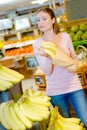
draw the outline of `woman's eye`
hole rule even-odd
[[[37,22],[43,21],[47,20],[47,18],[44,18],[40,19],[36,19]]]
[[[47,20],[47,18],[43,18],[43,20]]]
[[[40,22],[40,20],[38,19],[35,20],[38,22]]]

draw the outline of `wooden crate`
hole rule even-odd
[[[18,100],[22,95],[23,94],[22,87],[22,83],[20,81],[20,83],[13,85],[13,87],[9,90],[11,97],[11,99],[15,100],[13,101],[18,101]]]
[[[39,67],[38,68],[34,74],[33,76],[34,76],[35,83],[38,87],[38,90],[43,91],[47,90],[46,89],[46,79],[45,75]]]
[[[4,59],[0,60],[0,64],[4,66],[9,68],[13,68],[14,66],[14,59],[12,58],[10,59]]]
[[[83,86],[85,84],[84,75],[84,71],[78,71],[77,73],[80,81]]]
[[[34,74],[35,84],[38,86],[46,87],[46,82],[45,75],[43,74]]]
[[[86,85],[87,83],[87,69],[84,69],[84,81]]]

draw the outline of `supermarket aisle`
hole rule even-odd
[[[28,78],[30,79],[26,79],[22,81],[22,86],[23,92],[27,89],[31,89],[32,88],[36,91],[38,91],[38,86],[36,86],[34,79],[35,78]]]

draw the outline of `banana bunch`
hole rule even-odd
[[[16,71],[3,66],[0,66],[0,91],[4,91],[11,88],[14,84],[18,84],[23,78],[24,80],[24,76],[18,72]]]
[[[0,79],[0,91],[4,91],[11,88],[13,85],[13,84],[4,80]]]
[[[26,130],[26,128],[31,128],[33,124],[32,125],[33,122],[25,117],[23,113],[21,112],[23,111],[20,111],[18,104],[14,102],[3,102],[0,106],[0,120],[2,125],[8,130]]]
[[[27,89],[22,96],[23,97],[27,98],[30,102],[35,103],[39,105],[45,106],[49,108],[51,105],[50,100],[51,98],[49,96],[43,95],[41,91],[36,92],[35,93],[33,89],[33,91],[28,89]],[[33,92],[33,93],[32,94],[32,92]],[[22,98],[21,97],[21,99],[22,99]]]
[[[67,52],[65,52],[59,47],[54,44],[55,43],[49,42],[43,42],[41,46],[41,49],[42,47],[46,54],[47,54],[51,57],[54,64],[56,65],[65,67],[67,70],[72,72],[73,71],[74,72],[78,70],[83,68],[84,66],[83,67],[83,62],[81,61],[76,62],[65,53]]]
[[[51,110],[51,114],[48,128],[47,130],[84,130],[83,125],[80,120],[79,118],[73,118],[75,117],[70,118],[66,118],[61,115],[58,111],[58,108],[56,107]]]
[[[29,100],[28,97],[29,95],[26,94],[26,96],[21,96],[21,98],[16,102],[15,103],[12,99],[12,101],[4,102],[0,104],[0,121],[3,126],[8,130],[24,130],[32,128],[34,124],[34,122],[44,122],[44,123],[49,119],[50,113],[49,107],[43,103],[46,102],[49,103],[46,98],[45,98],[44,102],[42,100],[43,105],[36,102],[35,103]],[[40,92],[35,93],[37,94],[34,93],[33,95],[35,95],[33,99],[34,100],[36,100],[36,97],[40,98],[42,96]],[[33,97],[32,95],[29,97]],[[45,130],[44,128],[43,130]]]
[[[56,54],[57,48],[56,44],[55,44],[51,42],[43,42],[41,46],[41,49],[42,47],[46,54],[48,54],[53,60]]]

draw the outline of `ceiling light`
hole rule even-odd
[[[33,4],[42,4],[48,0],[36,0],[31,2]]]
[[[0,1],[0,4],[4,4],[7,3],[12,2],[12,0],[2,0],[4,1]]]

